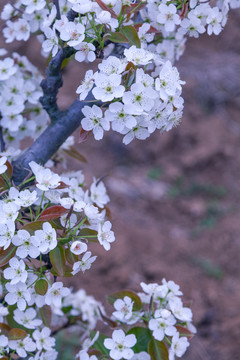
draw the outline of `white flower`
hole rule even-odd
[[[113,56],[109,56],[108,58],[102,61],[103,62],[98,65],[100,72],[106,75],[116,74],[120,74],[125,70],[126,64],[123,60],[116,58],[118,57]]]
[[[121,321],[124,322],[128,322],[129,318],[130,320],[132,316],[132,311],[134,302],[132,301],[130,297],[126,296],[122,299],[118,299],[115,301],[113,305],[114,307],[117,311],[115,311],[112,313],[116,319]]]
[[[30,191],[26,189],[27,190],[20,191],[18,197],[15,201],[16,204],[20,206],[27,207],[31,206],[33,204],[37,201],[38,197],[37,196],[37,192],[35,190],[31,192]]]
[[[26,301],[30,301],[31,297],[29,292],[27,288],[27,285],[21,282],[20,282],[15,285],[11,285],[10,283],[7,283],[5,286],[8,292],[5,297],[5,301],[10,305],[14,305],[16,303],[19,310],[24,311],[26,308]]]
[[[61,30],[60,36],[62,40],[67,41],[67,44],[70,46],[76,46],[78,45],[84,40],[85,36],[84,31],[85,33],[85,27],[81,24],[80,23],[68,22]]]
[[[177,297],[174,297],[169,299],[169,306],[171,310],[175,317],[181,321],[185,322],[189,322],[192,321],[192,312],[190,308],[184,307],[183,306],[181,299]]]
[[[46,37],[46,39],[42,44],[42,48],[44,52],[49,53],[51,50],[52,52],[52,56],[54,56],[57,54],[58,48],[58,38],[55,30],[49,27],[44,29],[44,33]]]
[[[91,257],[92,253],[89,251],[88,251],[83,255],[82,260],[81,260],[73,264],[73,271],[71,273],[74,275],[80,271],[85,272],[85,270],[87,270],[91,268],[92,263],[96,260],[97,256],[95,256]]]
[[[159,12],[159,13],[157,16],[157,22],[162,25],[164,25],[165,29],[167,32],[171,32],[175,30],[175,25],[181,24],[180,23],[181,21],[179,15],[177,14],[177,10],[176,6],[172,4],[168,5],[161,3],[158,8]]]
[[[38,319],[35,319],[37,315],[37,313],[35,309],[33,308],[28,308],[25,312],[21,311],[18,309],[14,310],[14,319],[18,324],[22,325],[26,328],[30,329],[34,329],[42,324],[42,320]]]
[[[27,230],[19,230],[17,234],[13,238],[12,243],[16,246],[18,246],[16,253],[16,255],[23,259],[29,256],[32,258],[36,258],[39,256],[40,252],[37,246],[39,246],[40,242],[39,241],[36,237],[31,237]]]
[[[8,157],[4,156],[0,158],[0,174],[6,173],[4,172],[7,170],[7,166],[5,164],[7,160],[7,158]]]
[[[87,251],[87,244],[83,242],[79,241],[74,241],[71,246],[70,249],[70,250],[73,254],[78,255],[82,254],[82,253]]]
[[[91,195],[91,199],[98,207],[103,208],[109,201],[110,200],[108,194],[107,196],[106,188],[103,182],[102,181],[98,182],[95,179],[90,188]]]
[[[177,90],[182,91],[181,84],[185,84],[185,82],[180,80],[179,77],[179,73],[176,67],[173,67],[170,61],[167,61],[162,67],[159,76],[156,80],[155,84],[156,90],[160,92],[160,97],[163,101],[167,100],[169,96],[173,96],[176,94]]]
[[[140,283],[140,284],[143,290],[146,294],[150,295],[150,298],[152,295],[154,299],[158,298],[163,299],[165,298],[168,292],[168,287],[165,285],[160,285],[156,283],[153,283],[147,284],[143,282]]]
[[[17,261],[19,260],[15,257],[14,257],[10,259],[9,263],[10,267],[6,268],[4,271],[4,278],[10,280],[10,284],[13,285],[17,284],[19,282],[25,283],[28,275],[26,270],[25,269],[25,264],[23,260]]]
[[[121,133],[122,130],[126,127],[131,130],[137,123],[136,119],[131,115],[129,115],[127,111],[127,107],[123,104],[119,102],[115,102],[110,104],[109,108],[105,111],[104,115],[106,119],[112,122],[112,128],[113,130]]]
[[[222,23],[223,17],[223,16],[218,7],[213,7],[215,8],[211,8],[211,10],[206,20],[206,21],[208,25],[207,31],[208,35],[212,35],[213,32],[216,36],[217,35],[222,31],[221,21]]]
[[[130,359],[133,360],[150,360],[151,358],[150,354],[144,351],[141,352],[136,354],[134,354],[134,356]]]
[[[36,330],[34,331],[32,336],[36,342],[37,349],[40,350],[52,350],[52,346],[53,348],[55,345],[55,339],[52,337],[50,337],[51,333],[51,331],[49,328],[45,327],[41,330],[42,331]]]
[[[94,84],[94,79],[93,72],[92,70],[88,70],[85,75],[84,80],[82,80],[81,85],[77,88],[76,93],[79,94],[80,94],[80,100],[85,100],[89,92],[92,88]]]
[[[50,169],[46,169],[36,163],[37,162],[32,161],[29,164],[29,165],[36,178],[37,183],[36,185],[40,190],[45,191],[56,188],[60,183],[61,178],[60,177],[60,176],[52,172]]]
[[[0,60],[0,80],[6,80],[12,76],[12,75],[16,73],[17,69],[15,65],[14,64],[14,60],[8,57],[3,60]]]
[[[33,352],[36,350],[36,346],[32,339],[31,340],[30,336],[28,336],[23,339],[19,340],[9,340],[9,347],[14,350],[16,351],[20,358],[24,358],[27,356],[27,352]]]
[[[169,351],[169,360],[173,360],[175,359],[175,355],[178,357],[182,357],[186,350],[189,345],[189,343],[186,337],[180,337],[178,331],[173,337],[171,347]]]
[[[156,340],[161,341],[164,339],[166,333],[167,336],[172,336],[176,333],[177,329],[172,325],[176,325],[176,320],[169,310],[163,309],[165,310],[156,310],[154,316],[155,318],[150,320],[149,323],[149,329],[153,331],[153,336]]]
[[[95,51],[96,49],[94,45],[90,43],[83,42],[78,45],[74,47],[77,51],[78,50],[75,54],[75,59],[79,62],[87,61],[92,62],[96,59]]]
[[[78,354],[76,356],[77,359],[82,360],[97,360],[97,359],[96,355],[91,355],[90,357],[86,350],[80,350]]]
[[[124,50],[124,54],[128,61],[133,63],[136,65],[146,65],[150,63],[153,60],[154,56],[151,52],[148,51],[141,48],[138,48],[134,45],[129,48]]]
[[[93,6],[93,2],[90,0],[69,0],[69,2],[73,4],[72,7],[73,10],[81,14],[83,14],[91,12]]]
[[[103,246],[106,251],[110,250],[111,243],[115,241],[114,231],[111,231],[112,223],[111,225],[110,221],[107,221],[103,223],[105,224],[99,224],[98,231],[98,239],[99,243]]]
[[[101,73],[97,73],[95,76],[95,83],[96,87],[93,88],[92,92],[95,98],[104,102],[105,101],[110,101],[114,99],[115,98],[121,98],[125,90],[125,87],[121,85],[121,76],[117,74],[106,75]]]
[[[57,245],[57,238],[56,231],[52,226],[50,223],[46,222],[44,224],[43,222],[42,230],[36,230],[32,240],[33,244],[35,244],[39,243],[38,247],[40,251],[40,252],[45,253],[49,251],[54,249]]]
[[[10,245],[15,232],[15,223],[12,221],[7,221],[6,224],[0,224],[0,247],[3,247],[5,251],[9,246]]]
[[[0,357],[2,353],[2,352],[6,351],[8,344],[8,338],[4,335],[0,335]]]
[[[98,140],[102,139],[103,137],[104,130],[109,131],[110,127],[109,121],[103,118],[102,110],[97,106],[93,104],[93,107],[86,106],[85,105],[82,111],[85,116],[82,120],[81,124],[83,129],[87,131],[91,131],[92,129],[95,139]]]
[[[49,288],[45,297],[45,301],[47,305],[53,305],[59,308],[61,307],[62,301],[62,297],[68,296],[70,294],[70,290],[68,288],[64,287],[62,282],[56,282],[51,286],[53,287]]]
[[[180,286],[175,283],[174,281],[170,280],[171,281],[166,281],[166,279],[163,279],[162,282],[162,284],[167,286],[170,291],[170,294],[167,296],[170,297],[173,295],[176,296],[180,296],[184,294],[180,291]]]
[[[26,8],[25,10],[27,14],[31,14],[35,11],[38,11],[43,9],[46,4],[45,0],[21,0],[21,3],[26,6]]]
[[[120,329],[121,330],[114,330],[112,336],[112,338],[108,338],[104,340],[104,346],[108,349],[110,350],[110,357],[115,360],[126,359],[130,359],[133,357],[134,353],[132,349],[130,348],[132,347],[136,344],[137,340],[134,334],[126,335],[125,335],[124,331]]]

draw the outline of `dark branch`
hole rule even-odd
[[[54,154],[58,149],[73,132],[80,126],[83,115],[81,111],[86,104],[77,100],[75,100],[68,110],[62,113],[58,121],[51,124],[49,126],[36,140],[17,160],[13,162],[13,180],[16,185],[20,184],[29,172],[25,169],[29,169],[29,162],[34,161],[42,165],[46,163]]]
[[[42,105],[49,115],[52,122],[57,121],[61,115],[61,112],[57,104],[57,96],[59,88],[62,86],[62,76],[61,67],[64,59],[69,58],[75,52],[74,48],[66,47],[61,49],[57,54],[50,62],[46,72],[46,79],[42,80],[41,86],[43,90],[43,96],[39,99]]]
[[[53,0],[53,4],[56,6],[57,14],[57,19],[61,19],[61,15],[60,11],[59,0]]]
[[[1,126],[0,128],[0,150],[1,152],[5,151],[5,143],[3,137],[3,130]]]

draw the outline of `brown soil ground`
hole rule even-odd
[[[104,301],[105,295],[123,288],[129,288],[138,291],[140,282],[161,282],[162,278],[171,279],[180,284],[186,302],[190,302],[194,315],[194,322],[198,330],[184,359],[189,360],[239,360],[240,340],[240,148],[240,44],[239,35],[240,11],[231,11],[229,23],[221,35],[217,37],[203,36],[199,39],[189,39],[185,54],[177,65],[183,79],[188,83],[184,87],[185,109],[182,124],[171,132],[160,135],[156,133],[144,142],[136,141],[126,147],[122,145],[121,138],[118,134],[106,134],[103,141],[97,142],[90,138],[84,143],[78,145],[78,150],[88,158],[88,164],[83,165],[68,158],[69,168],[73,169],[82,168],[90,181],[93,174],[97,177],[108,175],[105,180],[111,199],[110,207],[116,239],[110,252],[106,252],[97,245],[94,252],[99,256],[91,271],[69,282],[76,288],[83,287],[100,301]],[[66,83],[61,92],[60,101],[64,108],[71,100],[80,78],[81,68],[78,64],[66,73]],[[30,54],[33,62],[43,67],[43,60],[39,60],[35,47],[23,48],[19,45],[19,52]]]

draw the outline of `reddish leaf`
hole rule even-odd
[[[9,360],[9,357],[4,356],[0,358],[0,360]]]
[[[174,326],[178,329],[176,330],[180,333],[180,337],[181,336],[187,337],[189,340],[195,335],[192,333],[186,328],[180,325],[179,325]]]
[[[0,191],[7,190],[8,188],[8,186],[6,182],[2,176],[0,176]]]
[[[153,339],[149,342],[148,353],[150,354],[151,358],[151,360],[169,360],[168,350],[166,345],[162,342]]]
[[[24,339],[28,335],[25,330],[23,330],[19,328],[14,328],[10,330],[8,334],[8,339],[11,340],[15,340]]]
[[[142,306],[142,303],[140,298],[135,292],[128,290],[121,290],[123,291],[116,292],[108,296],[107,297],[108,301],[112,306],[117,299],[122,299],[126,296],[128,296],[133,302],[134,300],[133,310],[136,311],[140,310]]]
[[[11,329],[12,328],[8,325],[4,323],[0,323],[0,334],[2,334],[6,336],[8,336],[8,334]]]
[[[80,131],[79,143],[81,143],[86,141],[88,137],[91,132],[92,131],[85,131],[82,127]]]
[[[40,314],[43,322],[45,326],[50,327],[51,325],[52,312],[50,306],[44,305],[43,307],[39,309]]]
[[[8,160],[6,163],[7,168],[6,173],[6,174],[9,179],[11,179],[13,172],[13,168],[10,162]]]
[[[116,19],[117,19],[117,16],[115,12],[104,3],[100,0],[95,0],[101,8],[105,11],[106,11],[110,12],[112,17]]]
[[[25,230],[31,233],[33,233],[37,230],[42,230],[42,227],[44,222],[43,220],[39,221],[40,220],[36,221],[26,224],[22,227],[22,230]],[[49,222],[54,229],[59,228],[53,221],[49,221]],[[66,208],[65,210],[67,211]]]
[[[71,146],[69,150],[65,149],[64,151],[70,156],[82,162],[87,163],[87,162],[86,158],[75,149],[72,147]]]
[[[108,324],[111,328],[114,328],[118,326],[117,322],[112,320],[103,314],[100,308],[98,308],[100,314],[104,322]]]
[[[1,247],[0,254],[0,267],[2,267],[7,264],[8,264],[9,260],[13,257],[14,257],[16,251],[16,247],[12,245],[11,245],[5,250],[4,251]]]
[[[139,5],[140,4],[131,4],[130,6],[128,5],[127,7],[127,5],[123,7],[123,12],[130,15],[133,13],[135,13],[144,8],[147,5],[143,4]]]
[[[46,280],[44,279],[39,279],[41,280],[37,281],[34,287],[37,294],[42,295],[42,296],[45,295],[48,289],[48,284]]]
[[[142,47],[141,46],[141,43],[136,30],[133,26],[129,25],[128,26],[124,26],[121,30],[121,33],[127,38],[130,45],[134,45],[138,48]]]
[[[58,276],[64,276],[64,275],[66,271],[66,267],[65,263],[66,263],[64,251],[63,247],[59,246],[54,249],[50,251],[49,255],[52,266]]]
[[[65,184],[64,182],[60,181],[59,183],[61,184],[55,189],[62,189],[69,188],[69,185]]]
[[[40,217],[39,216],[39,221],[48,221],[56,219],[67,213],[68,211],[67,209],[59,205],[55,205],[51,207],[50,207],[43,211]]]

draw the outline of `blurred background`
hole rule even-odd
[[[106,176],[104,180],[111,199],[110,208],[116,239],[109,253],[97,245],[93,251],[99,257],[90,271],[68,280],[75,289],[83,288],[106,305],[105,295],[124,288],[140,291],[139,282],[161,282],[162,278],[173,280],[182,287],[185,302],[191,306],[194,316],[194,323],[198,330],[184,359],[189,360],[239,360],[240,318],[240,52],[240,10],[230,11],[228,25],[219,36],[202,36],[198,39],[188,39],[185,53],[177,64],[182,80],[186,81],[183,92],[185,107],[182,122],[179,127],[161,135],[156,132],[143,142],[136,140],[126,147],[122,143],[122,137],[115,133],[106,133],[103,140],[96,142],[91,135],[85,143],[77,144],[77,150],[87,158],[88,164],[79,163],[71,158],[67,158],[67,167],[72,170],[83,169],[87,179],[90,183],[93,176],[99,177]],[[62,108],[66,108],[76,96],[75,91],[86,69],[80,64],[75,63],[64,70],[65,81],[59,95],[59,103]],[[44,73],[45,59],[39,56],[40,46],[34,39],[26,43],[13,43],[7,48],[28,56],[35,65]],[[73,350],[80,340],[71,335],[71,342],[60,333],[58,342],[61,351],[60,360],[69,360],[73,358]],[[4,47],[4,42],[1,38],[0,47]],[[77,130],[76,138],[80,135]]]

